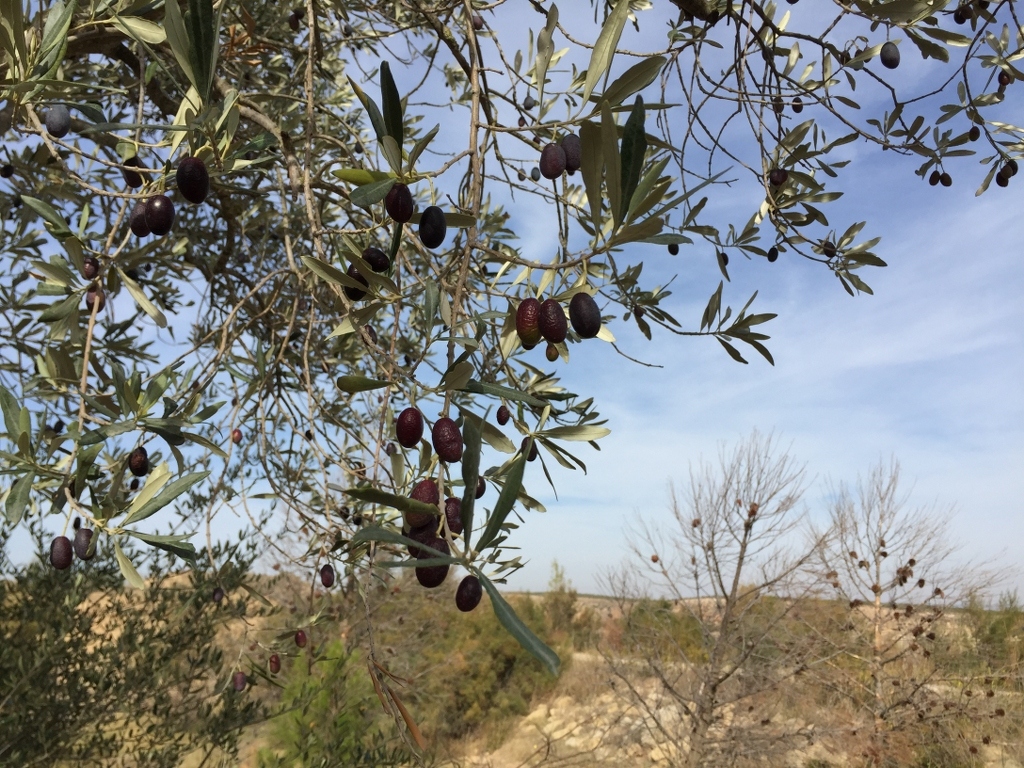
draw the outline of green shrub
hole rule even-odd
[[[168,577],[171,561],[151,549],[127,552],[149,578],[145,590],[126,589],[111,547],[101,546],[88,565],[76,560],[68,571],[58,571],[46,564],[40,529],[34,528],[38,559],[23,567],[12,565],[6,558],[6,537],[0,533],[0,765],[24,767],[57,763],[108,764],[113,760],[139,766],[178,766],[189,753],[236,756],[241,729],[264,718],[262,704],[247,692],[239,695],[229,686],[234,667],[214,642],[223,616],[240,608],[229,599],[217,607],[210,598],[213,587],[198,568],[186,577]],[[251,553],[236,548],[215,550],[217,561],[237,561],[233,573],[241,579],[251,563]]]
[[[281,696],[281,713],[272,720],[267,736],[270,746],[259,752],[259,765],[263,768],[294,766],[325,768],[332,766],[387,766],[408,763],[411,753],[397,740],[393,722],[385,716],[359,654],[347,649],[342,641],[334,640],[316,649],[312,657],[303,654],[294,659],[283,671],[287,681]]]

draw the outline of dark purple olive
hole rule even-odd
[[[571,175],[581,168],[582,150],[580,137],[575,134],[570,133],[562,138],[560,144],[565,154],[566,164],[566,171]]]
[[[467,575],[460,583],[456,595],[456,604],[458,609],[463,612],[469,612],[476,608],[480,602],[482,597],[482,586],[478,578],[473,575]]]
[[[445,516],[449,530],[455,535],[459,535],[463,529],[461,518],[461,500],[455,497],[450,497],[445,500]]]
[[[529,453],[526,459],[531,462],[536,460],[538,457],[537,441],[528,436],[523,438],[521,445],[521,451],[524,452],[527,450],[527,446],[529,445]]]
[[[130,169],[141,167],[141,163],[136,155],[123,160],[122,167],[122,172],[126,185],[130,188],[137,189],[143,186],[144,180],[140,173]]]
[[[307,645],[307,636],[305,632],[301,630],[297,630],[294,636],[294,642],[298,647],[303,648]]]
[[[445,215],[442,209],[436,206],[429,206],[423,211],[419,224],[419,232],[421,241],[425,247],[433,249],[439,247],[444,241],[446,234],[447,227]]]
[[[485,478],[481,476],[478,479],[477,486],[475,494],[475,499],[480,499],[485,494],[487,486]]]
[[[410,407],[405,409],[400,413],[396,423],[396,437],[401,445],[406,448],[413,448],[419,443],[422,437],[424,428],[424,421],[421,413],[417,408]]]
[[[510,412],[506,406],[503,405],[498,408],[497,415],[497,420],[499,425],[503,425],[507,424],[510,419]]]
[[[538,327],[544,339],[553,344],[564,342],[568,329],[568,323],[563,309],[560,303],[553,299],[548,299],[539,305]]]
[[[559,178],[566,169],[567,165],[566,151],[558,144],[554,143],[550,143],[546,145],[542,151],[539,165],[541,174],[547,179],[552,180]]]
[[[335,582],[335,572],[333,568],[330,564],[325,564],[320,570],[320,577],[322,585],[326,588],[331,588]]]
[[[437,536],[437,531],[439,519],[437,516],[433,516],[424,524],[420,526],[411,528],[407,537],[421,544],[428,545]],[[414,545],[408,545],[408,551],[411,557],[419,557],[420,553],[425,551]]]
[[[675,256],[679,254],[679,243],[670,243],[668,246],[668,251],[670,255]]]
[[[236,692],[240,692],[244,691],[247,685],[247,678],[245,673],[241,671],[236,671],[233,676],[233,687]]]
[[[151,232],[146,216],[147,202],[141,200],[136,202],[129,215],[129,226],[133,234],[139,237],[147,237]]]
[[[517,333],[524,346],[532,347],[539,343],[542,334],[539,324],[539,320],[541,304],[536,298],[528,297],[521,302],[516,313],[516,325]]]
[[[215,587],[212,593],[212,600],[216,603],[220,603],[224,599],[225,595],[223,588],[219,587]]]
[[[170,232],[174,222],[175,216],[174,206],[171,200],[165,195],[160,194],[149,198],[146,203],[145,219],[151,233],[157,236],[163,236]]]
[[[413,499],[429,505],[438,505],[440,500],[440,496],[437,483],[433,478],[425,478],[417,483],[410,496]]]
[[[777,247],[773,246],[767,251],[767,260],[770,262],[775,262],[779,256],[779,252]]]
[[[105,306],[105,295],[103,291],[96,286],[92,286],[86,293],[85,302],[87,310],[92,313],[94,304],[98,304],[96,312],[101,312]]]
[[[432,478],[427,478],[418,482],[410,495],[411,499],[437,508],[441,499],[436,481]],[[431,532],[436,531],[436,512],[426,512],[414,511],[405,513],[405,518],[411,528],[418,528],[430,525],[435,525]]]
[[[133,450],[129,457],[128,462],[129,469],[134,476],[138,477],[142,477],[148,474],[150,469],[147,448],[140,446]]]
[[[442,461],[450,463],[461,460],[463,450],[462,435],[456,423],[450,418],[444,417],[436,421],[432,429],[432,442],[434,449]]]
[[[75,553],[78,558],[84,561],[91,560],[95,554],[95,547],[90,548],[94,532],[88,528],[80,528],[76,531],[73,544],[73,548]]]
[[[936,186],[940,183],[941,175],[940,170],[933,170],[929,177],[928,183],[932,186]]]
[[[569,318],[573,328],[581,338],[595,338],[601,330],[601,314],[595,300],[588,294],[582,291],[573,295],[569,308]]]
[[[422,566],[415,568],[416,577],[420,584],[426,588],[435,588],[441,585],[447,577],[450,566],[446,565]],[[436,537],[425,543],[430,547],[446,555],[450,553],[448,542],[444,538]],[[421,550],[417,559],[421,560],[435,558],[439,555],[427,550]]]
[[[68,108],[63,105],[57,105],[48,109],[45,119],[46,128],[48,133],[55,138],[63,138],[70,131],[71,125],[71,117]]]
[[[387,272],[390,267],[390,261],[387,255],[380,249],[372,246],[365,249],[362,253],[362,257],[370,266],[375,273],[382,273]]]
[[[395,221],[401,223],[407,223],[411,218],[413,214],[414,206],[413,198],[410,189],[404,184],[400,183],[396,183],[388,193],[385,199],[385,208],[389,216]]]
[[[484,26],[484,19],[478,14],[474,14],[472,17],[472,24],[475,31],[479,31],[483,30]]]
[[[101,267],[99,260],[90,256],[85,258],[83,262],[82,275],[86,280],[94,280],[98,275]]]
[[[288,22],[290,29],[294,32],[298,32],[300,24],[300,19],[298,14],[293,11],[288,18]]]
[[[281,667],[281,663],[279,655],[275,653],[270,656],[269,661],[269,669],[272,674],[276,674],[280,672]]]
[[[358,301],[362,299],[366,296],[366,291],[349,286],[344,286],[343,290],[346,296],[352,301]],[[368,286],[368,282],[355,264],[351,264],[348,268],[346,273],[349,277],[365,286]]]
[[[788,171],[781,168],[775,168],[770,171],[769,176],[769,180],[770,184],[777,187],[785,184],[788,179]]]
[[[900,52],[898,46],[894,43],[889,41],[882,45],[880,53],[880,60],[883,66],[889,69],[896,69],[900,63]]]
[[[179,191],[186,200],[194,204],[201,204],[207,197],[210,186],[209,174],[205,164],[199,157],[187,157],[180,162],[176,171],[176,180]]]
[[[49,559],[52,566],[59,570],[64,570],[70,567],[72,563],[73,549],[72,542],[65,536],[57,536],[51,542]]]

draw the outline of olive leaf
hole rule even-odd
[[[583,97],[584,102],[588,100],[597,84],[607,71],[609,67],[629,13],[629,0],[617,0],[615,7],[604,23],[591,55],[584,86]]]

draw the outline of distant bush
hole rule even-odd
[[[112,547],[100,546],[90,563],[76,562],[68,571],[58,571],[46,564],[37,528],[37,560],[22,568],[5,560],[7,541],[0,529],[0,765],[20,767],[61,764],[111,764],[112,759],[140,766],[178,766],[189,753],[236,756],[241,729],[264,719],[262,705],[252,696],[235,693],[230,684],[234,667],[214,642],[224,616],[242,605],[214,604],[211,597],[214,586],[200,568],[186,577],[167,578],[171,562],[153,549],[129,553],[149,577],[144,590],[126,590]],[[251,564],[251,553],[237,548],[215,550],[220,562],[234,562],[231,579],[241,578]]]
[[[377,608],[374,615],[374,634],[379,656],[386,660],[389,672],[410,682],[405,690],[399,689],[429,742],[460,738],[479,728],[488,729],[496,741],[501,739],[513,717],[527,714],[533,700],[552,691],[557,680],[510,636],[495,616],[486,597],[474,611],[462,614],[455,606],[454,591],[458,580],[451,578],[440,589],[423,590],[413,579],[407,578],[397,582],[389,599]],[[557,646],[564,664],[570,662],[569,639],[555,640],[547,611],[540,600],[512,595],[508,599],[520,616],[541,638]]]
[[[260,768],[277,768],[281,766],[328,767],[392,766],[409,763],[411,752],[396,738],[394,722],[384,715],[359,653],[347,649],[341,640],[333,640],[318,648],[312,656],[301,655],[287,664],[282,673],[287,681],[281,695],[279,715],[273,719],[266,737],[270,747],[259,750]]]

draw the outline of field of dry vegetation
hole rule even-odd
[[[564,662],[561,676],[553,679],[502,630],[486,602],[470,615],[459,614],[453,605],[454,578],[438,590],[425,590],[411,579],[389,581],[371,595],[372,641],[426,747],[420,758],[425,764],[459,766],[686,765],[693,726],[692,688],[701,682],[707,644],[690,602],[577,596],[557,567],[548,594],[511,596],[514,604],[531,626],[558,650]],[[403,719],[386,715],[367,671],[369,635],[362,601],[351,592],[314,590],[292,576],[255,579],[247,589],[231,590],[220,605],[206,604],[218,652],[204,663],[221,665],[220,675],[192,680],[188,692],[175,688],[184,678],[167,672],[188,665],[189,649],[183,646],[153,660],[125,641],[124,622],[110,620],[117,600],[94,592],[77,607],[83,614],[98,610],[88,654],[121,654],[122,666],[136,669],[140,677],[122,684],[138,686],[154,663],[165,671],[158,679],[171,698],[150,708],[110,709],[105,724],[131,735],[116,746],[122,757],[95,755],[84,764],[113,765],[160,764],[158,743],[148,754],[137,751],[149,732],[196,732],[202,724],[174,705],[203,706],[223,730],[236,730],[237,742],[195,737],[192,749],[165,765],[413,765],[413,739]],[[758,661],[722,685],[721,705],[706,735],[705,765],[789,765],[804,768],[853,765],[917,766],[927,768],[1024,765],[1024,676],[1018,659],[1024,614],[1012,596],[1004,595],[1000,605],[986,609],[977,603],[944,610],[908,641],[899,661],[887,670],[886,715],[874,718],[867,660],[850,644],[841,652],[822,654],[805,668],[771,669],[771,659],[783,651],[766,643],[758,651]],[[786,637],[812,636],[836,649],[835,632],[863,637],[872,629],[871,609],[833,602],[806,603],[787,614]],[[17,728],[12,709],[19,703],[6,662],[0,718]],[[147,636],[157,644],[173,629],[173,609],[161,619],[149,619]],[[60,678],[52,679],[51,688],[23,698],[45,717],[47,698],[59,692]],[[182,597],[194,590],[189,580],[179,576],[152,587]],[[247,672],[249,687],[239,695],[229,688],[232,668]],[[887,640],[904,637],[889,608],[882,632]],[[307,628],[308,646],[296,648],[292,632],[297,620]],[[863,703],[843,693],[849,679],[860,679]],[[266,665],[272,651],[281,655],[282,671],[271,676]],[[31,762],[2,764],[70,765],[52,754]],[[6,605],[19,599],[15,584],[6,583]],[[79,742],[90,740],[86,716],[80,724]],[[54,657],[43,677],[67,666]],[[317,608],[313,617],[299,614],[309,604]],[[6,727],[0,745],[18,734]],[[36,636],[36,643],[56,643],[56,638]],[[4,622],[5,641],[13,625]]]

